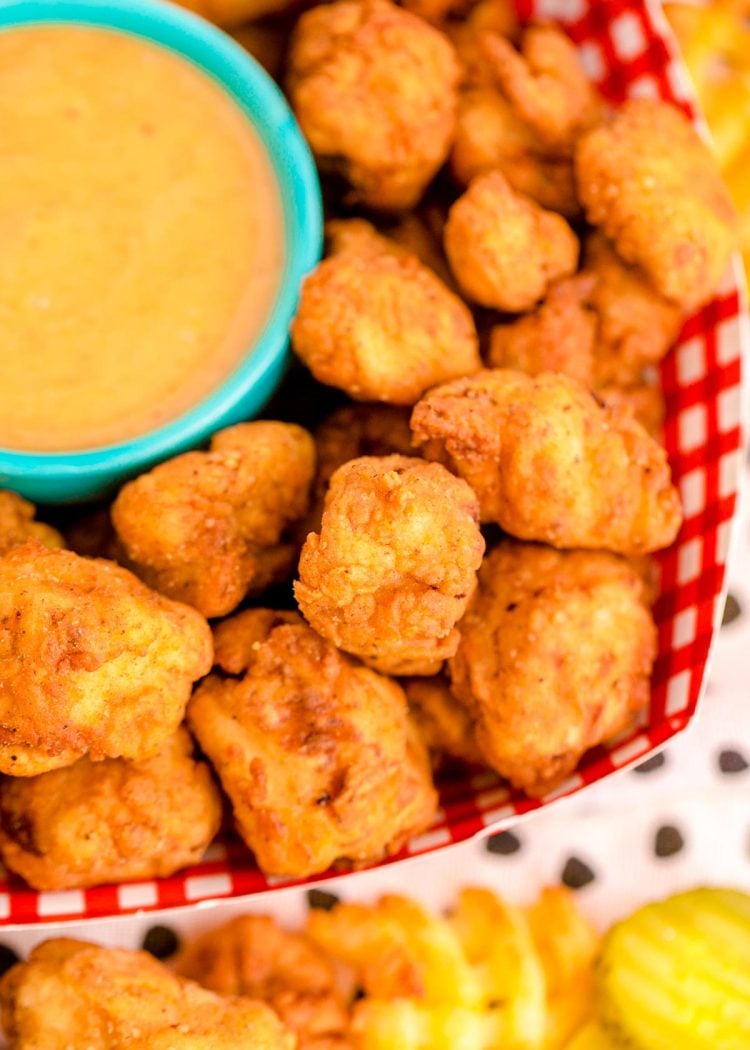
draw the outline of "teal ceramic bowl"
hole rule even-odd
[[[71,23],[111,29],[139,36],[181,55],[216,80],[244,111],[264,144],[273,167],[281,195],[285,229],[285,265],[277,297],[266,324],[239,365],[221,386],[188,412],[153,431],[123,443],[84,451],[29,453],[0,448],[0,488],[10,488],[38,503],[78,502],[102,496],[126,479],[156,462],[201,443],[217,429],[252,417],[262,409],[282,378],[288,359],[288,329],[296,306],[301,280],[319,260],[322,242],[322,212],[318,180],[313,160],[290,110],[277,86],[259,65],[229,37],[205,21],[175,6],[154,0],[5,0],[0,5],[0,32],[24,25]]]

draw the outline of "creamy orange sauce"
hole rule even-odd
[[[279,283],[283,262],[283,217],[272,170],[259,138],[234,102],[206,75],[176,55],[137,38],[105,30],[70,26],[37,26],[0,32],[0,447],[27,450],[72,450],[101,446],[140,435],[190,409],[229,375],[266,320]]]

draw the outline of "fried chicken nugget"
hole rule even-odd
[[[177,456],[125,485],[112,506],[112,520],[130,563],[146,583],[165,594],[193,606],[209,618],[230,613],[248,593],[258,593],[290,567],[295,551],[281,542],[282,530],[305,513],[315,466],[314,441],[309,433],[297,425],[278,422],[258,421],[233,426],[214,434],[209,452],[190,452]]]
[[[179,729],[156,756],[136,763],[116,758],[93,764],[87,757],[68,767],[34,777],[0,779],[0,855],[5,865],[37,890],[58,890],[166,876],[198,862],[219,828],[222,804],[206,763],[193,760],[193,744],[185,729]]]
[[[478,766],[485,763],[474,738],[473,725],[466,709],[454,696],[445,677],[441,676],[408,678],[401,683],[407,696],[412,716],[430,752],[438,762],[445,756]]]
[[[405,695],[397,684],[346,658],[304,624],[271,622],[266,639],[255,643],[245,677],[238,681],[211,676],[195,692],[188,711],[190,725],[216,770],[232,804],[240,833],[253,851],[262,870],[269,874],[303,876],[322,871],[343,857],[357,863],[371,862],[397,851],[406,840],[429,825],[437,806],[426,751],[409,720]]]
[[[512,370],[489,370],[432,390],[414,409],[411,427],[427,458],[439,460],[467,480],[479,497],[483,521],[493,521],[517,538],[545,542],[561,548],[605,549],[624,554],[644,554],[670,545],[678,532],[682,518],[679,496],[672,482],[666,452],[640,426],[630,412],[600,404],[584,386],[561,374],[546,373],[533,377]]]
[[[0,773],[29,777],[68,765],[87,754],[93,760],[122,757],[140,761],[156,755],[181,722],[193,682],[208,672],[213,659],[210,627],[199,613],[150,590],[128,571],[112,563],[82,558],[72,552],[48,549],[32,540],[0,559]]]
[[[288,69],[288,88],[294,111],[318,161],[338,165],[352,186],[355,199],[376,210],[397,211],[413,207],[448,155],[455,124],[459,65],[453,48],[446,36],[421,19],[385,0],[338,0],[333,4],[320,5],[302,15],[292,36]]]
[[[523,32],[519,53],[507,39],[497,33],[489,34],[484,42],[484,47],[500,89],[522,118],[548,147],[569,155],[578,137],[585,131],[599,124],[604,116],[603,101],[581,66],[574,45],[560,28],[552,25],[532,25]]]
[[[298,311],[291,328],[293,349],[320,382],[340,388],[357,401],[383,401],[398,405],[412,405],[434,384],[479,370],[478,338],[470,310],[439,278],[414,255],[380,235],[362,219],[328,224],[334,251],[303,283]]]
[[[465,188],[476,177],[494,170],[500,170],[514,191],[529,197],[542,207],[572,218],[581,211],[577,197],[573,167],[570,158],[550,155],[532,130],[518,115],[511,104],[492,84],[479,83],[464,87],[459,96],[456,133],[450,158],[451,170],[456,181]]]
[[[559,281],[551,287],[546,299],[533,311],[509,323],[495,325],[491,330],[487,362],[495,368],[517,370],[533,376],[546,372],[562,373],[589,387],[594,383],[597,324],[596,314],[590,307],[595,281],[591,275],[581,274]]]
[[[641,267],[656,290],[688,312],[710,299],[727,266],[735,243],[736,215],[714,158],[686,117],[678,109],[665,101],[641,98],[628,100],[607,123],[584,134],[577,144],[575,162],[579,193],[590,223],[599,226],[625,260]]]
[[[331,959],[305,935],[282,930],[268,915],[243,915],[207,932],[187,944],[173,964],[176,972],[223,996],[245,996],[265,1002],[299,1038],[299,1050],[321,1050],[325,1044],[345,1050],[349,1045],[345,1037],[349,1021],[347,1003],[337,984],[337,974]]]
[[[596,395],[606,406],[621,412],[629,412],[655,441],[662,442],[665,407],[664,397],[657,380],[644,380],[643,382],[623,387],[612,385],[602,387],[597,390]]]
[[[493,550],[482,565],[478,595],[461,623],[461,643],[449,665],[453,692],[465,703],[475,723],[476,740],[488,763],[515,786],[536,797],[550,791],[574,770],[585,751],[627,728],[649,703],[649,678],[657,649],[656,630],[645,599],[643,580],[629,563],[605,552],[562,552],[546,547],[505,541]]]
[[[0,556],[29,540],[33,539],[50,548],[58,548],[66,546],[61,534],[51,526],[34,520],[36,512],[34,505],[13,491],[0,490]]]
[[[309,532],[319,532],[325,498],[331,478],[338,468],[351,460],[364,456],[386,456],[391,454],[414,455],[411,441],[412,437],[409,424],[410,412],[405,408],[381,404],[344,405],[321,422],[314,434],[317,452],[317,468],[309,511],[301,523],[300,534],[303,542]]]
[[[531,199],[513,191],[505,176],[498,170],[474,178],[467,191],[452,205],[445,229],[445,250],[456,281],[465,295],[481,305],[511,312],[527,311],[544,296],[551,283],[574,272],[578,264],[579,242],[566,221],[558,214],[542,209]]]
[[[319,533],[310,533],[302,550],[294,592],[301,611],[313,628],[338,647],[357,656],[374,669],[391,674],[436,674],[445,658],[454,652],[459,639],[455,627],[471,598],[485,546],[478,524],[479,504],[468,485],[437,464],[396,455],[385,457],[363,457],[347,463],[332,476]]]
[[[265,1004],[244,998],[223,998],[173,974],[148,953],[104,948],[80,941],[60,938],[47,941],[33,949],[27,961],[16,965],[0,980],[0,1006],[3,1025],[11,1050],[145,1050],[295,1050],[295,1038]]]
[[[682,311],[652,288],[645,275],[640,269],[623,261],[604,237],[596,232],[586,239],[584,246],[585,273],[595,278],[590,302],[597,318],[594,384],[598,387],[609,385],[631,386],[641,381],[644,368],[659,363],[677,339],[683,318]]]

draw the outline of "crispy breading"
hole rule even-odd
[[[288,87],[292,104],[303,131],[320,162],[337,165],[351,185],[355,198],[373,209],[396,211],[413,207],[447,157],[454,130],[459,68],[453,47],[446,36],[421,19],[385,0],[339,0],[331,4],[320,5],[302,15],[292,36],[288,62]]]
[[[65,547],[64,537],[54,527],[35,520],[36,510],[34,505],[13,491],[0,489],[0,555],[5,554],[14,547],[21,545],[28,540],[33,539],[50,548]]]
[[[459,643],[455,627],[473,592],[485,545],[478,526],[479,504],[468,485],[437,464],[395,455],[386,457],[363,457],[347,463],[332,476],[319,533],[310,533],[301,552],[295,594],[301,611],[313,628],[340,648],[352,653],[377,670],[392,674],[434,674]]]
[[[531,199],[515,192],[501,171],[493,171],[473,179],[467,191],[452,205],[445,229],[445,250],[456,281],[466,296],[484,306],[514,312],[527,310],[543,297],[551,283],[574,272],[578,263],[579,241],[566,221],[558,214],[541,208]]]
[[[69,767],[33,777],[0,779],[0,855],[6,868],[22,876],[36,890],[58,890],[166,876],[198,862],[219,828],[222,804],[206,763],[193,760],[193,745],[187,732],[180,728],[155,757],[138,762],[112,758],[95,764],[85,757]]]
[[[242,915],[189,941],[173,964],[176,972],[221,995],[245,996],[266,1002],[299,1038],[299,1050],[322,1050],[323,1039],[344,1050],[348,1046],[345,1037],[349,1021],[347,1003],[338,986],[336,969],[331,959],[305,934],[288,932],[280,928],[268,915]]]
[[[359,219],[328,224],[334,252],[303,282],[299,308],[291,329],[293,348],[318,380],[344,390],[357,401],[383,401],[398,405],[412,405],[431,385],[479,370],[478,337],[470,310],[440,279],[413,254],[376,233],[370,225]]]
[[[398,850],[407,838],[427,827],[437,807],[426,751],[408,718],[406,699],[399,685],[345,657],[305,625],[270,622],[260,610],[261,624],[268,624],[268,637],[254,646],[248,670],[240,681],[211,676],[196,690],[188,710],[189,722],[232,802],[240,834],[254,852],[261,869],[270,874],[302,876],[320,872],[341,858],[360,863],[377,860]]]
[[[409,456],[415,455],[409,423],[410,412],[407,408],[375,403],[346,405],[331,414],[319,425],[314,434],[317,452],[317,468],[309,511],[300,524],[299,534],[303,543],[309,532],[319,532],[325,498],[331,478],[337,469],[350,460],[364,456],[384,456],[396,453]]]
[[[112,521],[131,565],[148,584],[166,595],[191,605],[210,618],[230,613],[248,593],[258,593],[276,578],[283,577],[293,563],[294,549],[281,541],[284,529],[305,513],[315,466],[314,441],[302,427],[287,423],[260,421],[236,425],[213,435],[209,452],[189,452],[175,457],[125,485],[112,506]]]
[[[662,442],[665,407],[664,397],[657,379],[653,379],[627,386],[608,385],[597,389],[596,395],[604,404],[613,409],[630,412],[647,433],[658,442]]]
[[[181,722],[193,682],[209,671],[212,660],[212,635],[203,617],[193,609],[153,592],[128,571],[110,562],[82,558],[70,551],[50,550],[31,540],[0,559],[0,772],[27,777],[69,765],[87,753],[92,760],[120,757],[141,760],[156,755]]]
[[[666,452],[643,429],[628,410],[604,406],[583,386],[567,376],[547,372],[533,378],[517,371],[496,369],[433,389],[414,409],[411,427],[426,456],[444,463],[469,482],[479,498],[483,521],[493,521],[520,539],[544,541],[560,548],[598,548],[625,554],[643,554],[671,545],[682,521],[679,495],[672,482]]]
[[[244,998],[222,998],[192,982],[179,978],[149,954],[100,947],[77,940],[59,938],[47,941],[33,949],[27,961],[16,965],[0,980],[0,1008],[10,1050],[146,1050],[295,1050],[295,1038],[265,1004]]]
[[[693,310],[711,297],[724,273],[736,240],[736,215],[714,158],[686,117],[675,106],[660,100],[640,98],[627,101],[607,123],[584,134],[577,144],[575,162],[579,194],[590,223],[599,226],[625,260],[640,266],[657,291],[683,308]]]
[[[442,231],[436,234],[434,223],[429,221],[429,208],[425,206],[420,213],[412,212],[402,215],[396,223],[389,224],[384,231],[388,240],[398,245],[418,258],[421,263],[433,271],[445,285],[454,291],[455,285],[442,246]]]
[[[260,644],[265,641],[273,628],[283,624],[300,625],[305,622],[298,612],[263,608],[251,608],[237,613],[215,624],[213,628],[215,665],[228,674],[239,676],[252,664]]]
[[[641,270],[622,261],[608,241],[597,232],[584,241],[584,272],[595,277],[591,297],[591,305],[597,316],[597,329],[594,382],[597,387],[613,384],[628,386],[641,381],[644,367],[659,363],[677,338],[683,317],[681,310],[653,289]]]
[[[558,372],[569,376],[587,386],[593,385],[597,328],[596,314],[589,306],[595,281],[590,275],[580,274],[560,281],[551,287],[546,299],[533,311],[512,322],[495,325],[491,331],[487,362],[495,368],[517,370],[533,376],[545,372]]]
[[[521,36],[520,54],[507,39],[497,33],[488,34],[483,45],[495,78],[502,92],[522,118],[548,147],[564,154],[570,154],[578,137],[585,131],[600,123],[604,115],[603,103],[596,89],[584,72],[573,44],[561,29],[552,25],[531,25]]]
[[[455,697],[446,678],[441,676],[408,678],[402,682],[413,718],[430,752],[438,762],[444,756],[479,765],[485,763],[474,739],[472,722],[465,708]]]
[[[573,771],[585,751],[627,728],[649,703],[649,679],[657,648],[656,630],[644,597],[644,582],[629,562],[604,552],[558,551],[548,547],[504,541],[484,560],[477,596],[462,622],[460,647],[449,665],[453,691],[465,703],[475,723],[476,740],[487,762],[511,783],[533,795],[545,795]]]
[[[450,160],[453,176],[460,185],[467,187],[476,176],[495,170],[501,171],[514,191],[530,197],[541,206],[569,217],[575,217],[580,211],[576,193],[573,165],[569,158],[550,155],[528,125],[524,123],[507,99],[490,83],[466,86],[459,95],[456,133]]]

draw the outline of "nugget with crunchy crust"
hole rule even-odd
[[[413,254],[376,233],[375,229],[360,219],[329,224],[333,251],[303,283],[299,307],[291,329],[293,348],[319,381],[342,389],[357,401],[383,401],[398,405],[412,405],[431,385],[479,370],[478,338],[471,313],[461,299]]]
[[[604,114],[602,99],[581,66],[575,47],[561,29],[552,25],[531,25],[522,35],[519,53],[509,40],[496,33],[488,34],[483,43],[486,58],[491,64],[494,77],[500,89],[519,115],[547,147],[563,154],[570,154],[578,137],[585,131],[600,123]]]
[[[156,755],[181,722],[193,682],[208,672],[212,661],[212,640],[208,625],[200,614],[149,589],[128,571],[110,562],[82,558],[72,552],[48,549],[32,540],[0,558],[0,772],[27,777],[69,765],[87,753],[92,760],[120,757],[139,760]]]
[[[0,489],[0,555],[5,554],[14,547],[18,546],[31,539],[36,540],[47,547],[54,548],[65,547],[64,537],[54,527],[35,520],[36,510],[33,504],[13,491]]]
[[[207,764],[193,759],[193,744],[185,729],[179,729],[155,757],[141,761],[110,759],[95,763],[84,757],[69,767],[29,778],[0,779],[0,855],[5,866],[38,890],[59,890],[167,876],[198,861],[218,830],[222,805]]]
[[[288,90],[297,119],[318,160],[341,171],[352,187],[355,198],[373,209],[396,211],[413,207],[448,155],[454,129],[459,67],[453,46],[445,35],[414,15],[385,0],[339,0],[333,4],[320,5],[302,15],[292,36],[288,61]]]
[[[188,942],[174,963],[176,972],[221,995],[245,996],[266,1002],[299,1038],[299,1050],[318,1050],[327,1041],[343,1050],[349,1045],[344,1040],[349,1021],[346,1001],[338,986],[337,973],[331,959],[304,934],[284,931],[269,916],[248,914],[234,918]]]
[[[258,593],[292,566],[294,549],[281,541],[284,529],[305,513],[315,466],[314,442],[310,434],[298,425],[259,420],[234,426],[214,434],[209,452],[189,452],[171,459],[124,486],[113,505],[111,518],[131,565],[149,585],[169,596],[192,605],[207,617],[222,616],[233,610],[248,593]]]
[[[625,554],[640,554],[666,547],[674,540],[682,520],[679,496],[672,482],[666,452],[641,428],[630,412],[602,405],[585,387],[565,375],[546,373],[533,377],[513,370],[492,370],[433,389],[414,409],[411,427],[426,456],[445,463],[472,486],[480,500],[482,520],[493,521],[518,538],[546,542],[561,548],[599,548]]]
[[[16,964],[0,981],[0,1006],[3,1025],[11,1050],[146,1050],[295,1050],[294,1036],[265,1004],[246,998],[224,998],[175,975],[148,953],[105,948],[73,939],[61,938],[46,941],[33,949],[26,962]]]
[[[195,692],[188,711],[190,725],[216,770],[224,788],[232,802],[239,832],[253,851],[262,870],[269,874],[303,876],[322,871],[339,859],[361,863],[374,861],[397,851],[406,840],[429,825],[437,806],[426,751],[409,720],[404,692],[396,683],[345,657],[306,625],[275,620],[259,609],[260,625],[253,626],[247,613],[244,622],[255,642],[245,650],[249,665],[242,680],[210,676]]]
[[[680,109],[662,100],[641,98],[628,100],[607,123],[584,134],[577,144],[575,160],[578,189],[588,220],[603,231],[624,259],[641,267],[657,291],[687,311],[708,301],[723,275],[736,241],[736,215],[714,157]]]
[[[455,697],[445,676],[440,675],[433,677],[417,677],[405,679],[402,684],[407,696],[411,713],[420,733],[436,763],[447,757],[474,764],[484,764],[484,759],[474,740],[473,724],[465,708]]]
[[[478,526],[479,505],[470,487],[439,465],[393,454],[387,457],[363,457],[347,463],[332,476],[319,533],[310,533],[303,548],[294,592],[302,614],[320,634],[384,674],[436,674],[443,660],[454,652],[459,639],[455,628],[473,592],[485,545]]]
[[[467,707],[474,722],[476,740],[489,765],[531,795],[543,795],[571,773],[586,750],[626,729],[649,703],[649,680],[657,649],[656,630],[644,597],[644,583],[635,569],[624,560],[604,552],[559,552],[547,547],[503,541],[486,559],[481,570],[479,591],[461,626],[461,644],[450,664],[452,688]]]
[[[445,229],[445,250],[456,281],[464,294],[481,305],[512,312],[528,310],[544,296],[551,283],[574,272],[578,263],[579,242],[569,225],[560,215],[542,208],[529,198],[515,192],[501,171],[493,171],[473,179],[468,189],[452,206]]]

